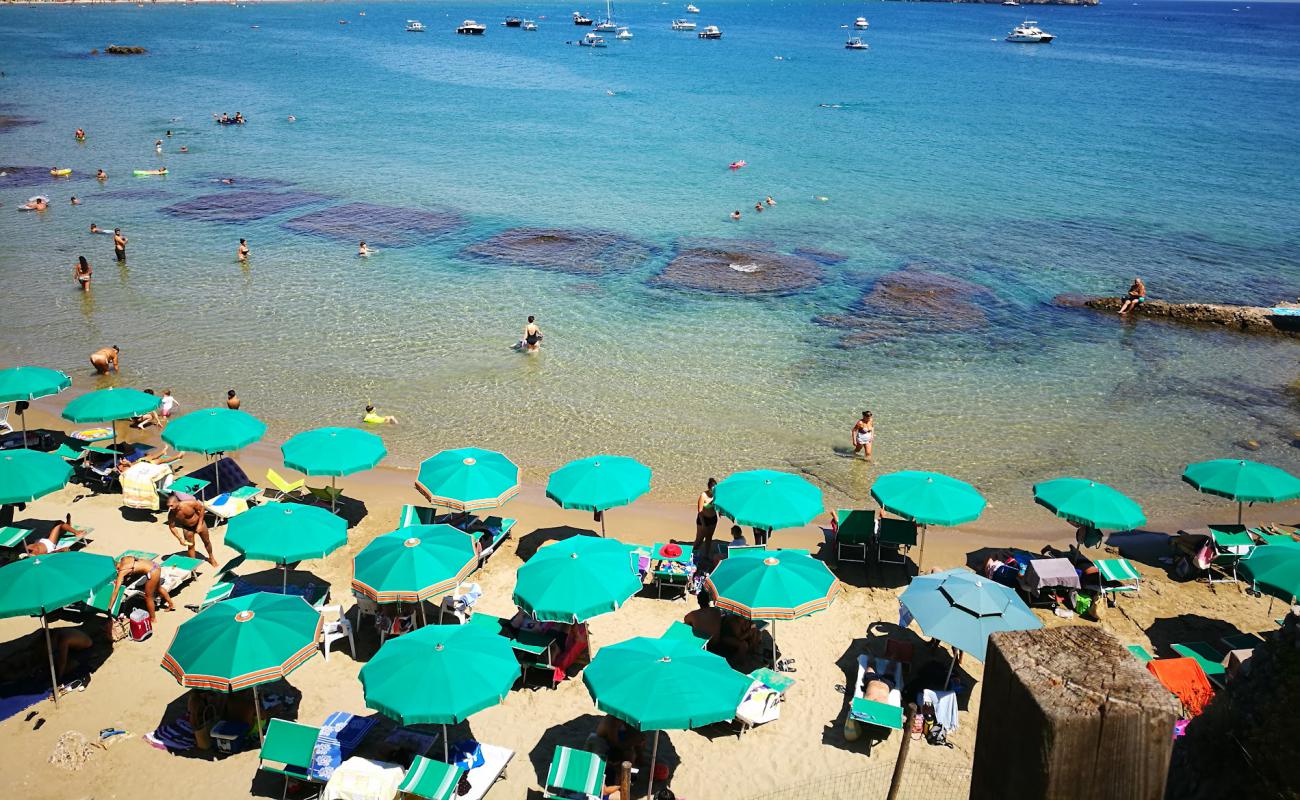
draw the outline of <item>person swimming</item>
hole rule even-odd
[[[369,248],[364,240],[360,241],[358,249],[358,256],[363,257],[368,257],[370,254]]]
[[[379,414],[376,410],[374,404],[368,404],[365,410],[365,414],[362,419],[363,423],[370,424],[397,424],[396,416]]]
[[[81,201],[75,196],[72,196],[70,200],[70,205],[74,206],[81,205]]]
[[[742,218],[740,210],[736,209],[731,213],[730,218],[734,221],[738,221]]]
[[[86,135],[83,129],[77,128],[74,134],[76,141],[81,142],[85,142]]]
[[[102,168],[97,170],[96,177],[98,181],[102,182],[106,181],[108,176]]]

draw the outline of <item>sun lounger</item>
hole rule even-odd
[[[1127,645],[1126,648],[1134,657],[1144,664],[1154,660],[1154,656],[1142,645]]]
[[[269,723],[259,755],[259,770],[284,776],[284,788],[282,799],[287,797],[290,779],[319,786],[324,784],[310,777],[309,769],[320,728],[274,718]]]
[[[876,545],[876,556],[878,563],[905,565],[911,548],[916,545],[918,537],[918,527],[914,521],[889,518],[880,518],[877,524]]]
[[[1257,633],[1242,633],[1221,637],[1220,641],[1229,651],[1236,650],[1246,650],[1253,649],[1264,643],[1264,639]]]
[[[471,787],[467,793],[456,796],[456,800],[481,800],[500,777],[504,776],[510,762],[515,754],[512,750],[503,747],[486,744],[480,744],[484,760],[483,764],[468,771],[466,776]]]
[[[478,538],[479,550],[479,569],[483,566],[488,558],[509,536],[517,521],[512,518],[467,516],[460,514],[439,514],[434,507],[404,505],[399,515],[398,528],[426,524],[449,524]]]
[[[399,515],[398,528],[408,527],[412,525],[435,524],[434,520],[438,516],[436,508],[407,504],[402,507]]]
[[[461,777],[465,771],[459,767],[417,755],[413,761],[398,789],[399,798],[418,798],[422,800],[452,800]]]
[[[871,544],[875,538],[877,530],[877,516],[873,510],[839,509],[834,512],[832,520],[833,543],[837,561],[855,561],[861,563],[866,563]],[[851,551],[860,549],[862,558],[850,558],[845,555],[846,548]]]
[[[309,496],[320,502],[323,505],[327,505],[336,506],[339,499],[343,496],[342,491],[334,487],[319,487],[319,488],[307,486],[306,490]]]
[[[1195,660],[1212,683],[1222,686],[1223,677],[1226,673],[1226,668],[1223,663],[1225,655],[1206,642],[1192,642],[1183,644],[1172,644],[1171,648],[1181,656]]]
[[[1147,669],[1172,693],[1179,699],[1183,706],[1184,713],[1192,717],[1200,715],[1213,698],[1214,691],[1198,661],[1192,658],[1171,658],[1167,659],[1154,659],[1146,664]]]
[[[26,557],[26,546],[35,542],[40,536],[33,538],[34,530],[20,527],[5,527],[0,529],[0,551],[8,551],[19,558]],[[53,552],[60,552],[73,549],[78,546],[83,546],[90,541],[90,535],[95,529],[91,527],[82,527],[80,536],[67,534],[61,536],[54,548]]]
[[[202,501],[206,510],[220,521],[227,521],[231,518],[247,510],[262,494],[262,490],[257,487],[245,487],[231,492],[223,493],[211,499]]]
[[[543,789],[543,797],[547,800],[600,800],[606,769],[605,761],[601,757],[589,752],[561,746],[556,746]]]
[[[220,568],[216,574],[214,583],[209,589],[202,600],[197,604],[187,605],[186,607],[197,612],[202,611],[214,604],[222,601],[231,597],[235,586],[232,571],[244,562],[245,558],[243,555],[238,555]]]
[[[266,478],[271,487],[269,491],[275,494],[268,499],[276,501],[287,501],[300,498],[305,482],[305,478],[291,483],[287,481],[273,469],[267,469]]]
[[[902,730],[904,721],[901,703],[903,681],[901,663],[882,658],[873,658],[867,654],[859,654],[858,666],[849,713],[850,718],[869,726],[885,729],[881,739],[891,730]],[[869,674],[873,673],[892,679],[893,685],[888,694],[887,702],[868,700],[865,696]],[[871,732],[864,732],[869,751],[872,740]]]
[[[52,452],[76,467],[86,455],[86,451],[84,447],[72,446],[66,443],[61,443],[57,449]]]
[[[160,587],[167,591],[169,595],[174,594],[184,586],[199,576],[199,568],[207,562],[201,559],[178,555],[170,555],[161,561]],[[148,577],[142,575],[123,587],[124,600],[144,597],[144,590]]]
[[[1098,583],[1097,590],[1108,598],[1112,596],[1117,597],[1121,594],[1140,591],[1141,575],[1129,560],[1121,558],[1114,559],[1098,559],[1093,563],[1097,567]]]

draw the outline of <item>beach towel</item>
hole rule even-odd
[[[122,505],[129,508],[156,511],[160,509],[160,497],[158,491],[158,484],[172,473],[171,466],[164,464],[155,464],[147,462],[141,462],[130,467],[121,477],[122,497]]]
[[[160,725],[155,731],[145,734],[144,738],[148,744],[158,749],[174,753],[192,750],[196,748],[196,743],[192,727],[187,717],[181,717],[176,720]]]
[[[23,712],[35,705],[53,696],[50,687],[41,688],[40,682],[28,680],[0,685],[0,722]]]
[[[351,719],[353,715],[347,712],[333,712],[321,727],[315,744],[308,769],[310,779],[324,783],[328,782],[343,760],[341,745],[337,737],[338,732],[342,730]]]
[[[1214,692],[1203,670],[1194,659],[1186,657],[1153,660],[1147,663],[1147,669],[1170,691],[1177,696],[1191,717],[1199,716],[1213,698]]]
[[[585,654],[588,649],[588,634],[586,624],[576,624],[571,629],[567,646],[561,654],[553,670],[555,683],[561,682],[567,678],[567,669],[572,666],[579,656]]]
[[[955,732],[958,728],[959,722],[958,715],[957,694],[952,691],[937,692],[929,689],[921,690],[917,699],[920,706],[929,705],[934,708],[936,721],[944,727],[947,732]]]

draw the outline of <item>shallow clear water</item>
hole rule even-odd
[[[654,468],[660,493],[682,498],[708,475],[761,466],[805,468],[837,495],[862,496],[878,470],[939,468],[985,489],[994,516],[1028,513],[1028,484],[1068,472],[1110,481],[1164,514],[1190,498],[1176,478],[1186,461],[1244,452],[1237,442],[1258,439],[1260,459],[1300,469],[1300,403],[1283,388],[1297,377],[1297,343],[1111,319],[1050,305],[1060,291],[1121,293],[1136,272],[1160,298],[1267,303],[1300,294],[1300,6],[1156,3],[1022,9],[944,4],[745,3],[710,0],[696,21],[723,27],[721,42],[668,30],[678,6],[621,2],[614,11],[636,37],[601,50],[564,46],[583,32],[567,21],[573,4],[303,4],[6,8],[0,11],[2,113],[41,121],[0,131],[0,165],[72,166],[72,180],[26,188],[0,178],[5,359],[81,369],[91,348],[122,345],[125,384],[171,388],[187,409],[217,402],[230,385],[278,434],[357,419],[368,398],[403,423],[383,433],[398,464],[465,442],[505,449],[536,479],[570,458],[604,450],[638,456]],[[743,240],[786,253],[808,248],[839,254],[816,287],[758,298],[678,289],[654,280],[679,249],[711,239]],[[860,347],[841,346],[846,331],[813,321],[854,307],[876,278],[912,262],[990,290],[975,301],[985,319],[953,327],[946,316],[870,315],[859,330],[888,334]],[[358,260],[355,242],[283,228],[290,219],[357,201],[433,212],[454,228],[439,237],[375,230],[394,245]],[[491,262],[464,249],[518,226],[607,231],[639,241],[575,260],[579,273]],[[878,413],[878,466],[868,467],[838,454],[860,409]],[[1000,40],[1028,12],[1059,39],[1049,46],[1014,46]],[[531,312],[549,335],[541,356],[523,357],[507,349]],[[130,240],[128,267],[114,265],[108,238],[87,235],[88,223],[122,226]],[[270,192],[221,209],[177,215],[196,198],[238,191]],[[870,52],[844,51],[842,25],[868,15]],[[96,269],[92,296],[75,293],[70,263],[84,252]],[[87,57],[110,42],[148,46],[147,57]],[[56,201],[42,216],[11,209],[37,191]],[[510,13],[540,19],[535,34],[499,26]],[[469,15],[490,25],[481,39],[452,34]],[[215,126],[210,114],[241,110],[250,124]],[[246,268],[233,258],[238,237],[248,238],[254,257]],[[753,202],[771,193],[779,205],[757,216]],[[166,179],[129,177],[162,162]],[[405,19],[421,18],[430,32],[405,34]],[[102,186],[87,177],[102,166],[112,177]],[[170,128],[162,158],[151,146]]]

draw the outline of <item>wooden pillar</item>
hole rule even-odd
[[[984,670],[970,794],[971,800],[1049,800],[1163,800],[1173,743],[1173,726],[1180,710],[1177,701],[1112,635],[1098,627],[1081,625],[1032,631],[996,633],[990,639]]]

